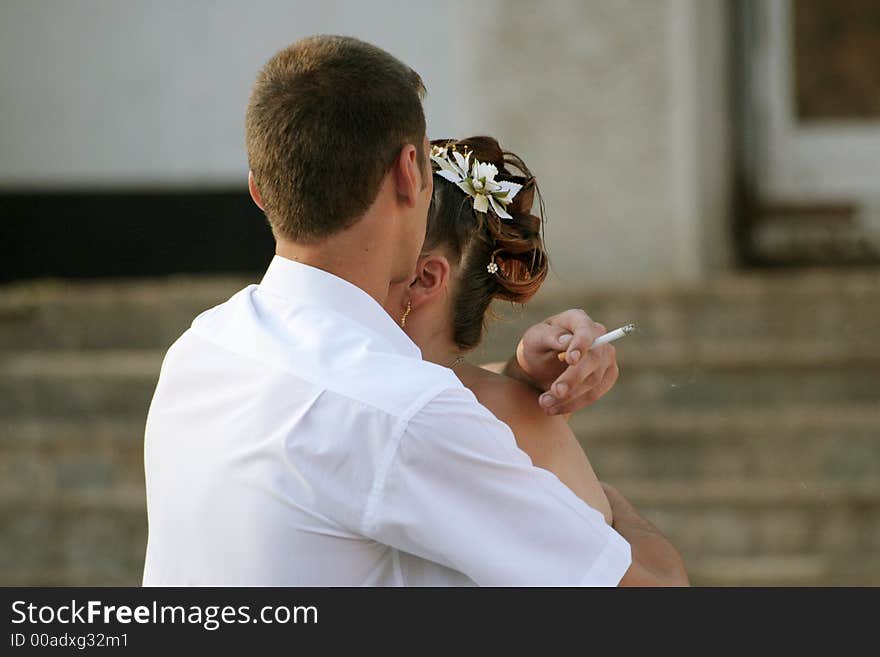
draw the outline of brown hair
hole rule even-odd
[[[311,244],[354,224],[375,200],[382,179],[406,144],[415,144],[420,163],[427,161],[424,151],[425,120],[421,100],[426,90],[418,74],[382,49],[354,38],[338,36],[315,36],[298,41],[273,56],[258,74],[249,100],[246,117],[246,143],[248,159],[269,222],[276,237]]]
[[[469,150],[479,162],[492,164],[499,170],[495,179],[515,182],[524,186],[505,208],[512,219],[501,219],[490,209],[485,213],[474,211],[472,198],[454,184],[438,176],[434,177],[434,192],[429,213],[424,252],[442,248],[449,259],[459,264],[453,303],[453,339],[461,349],[470,349],[479,344],[484,330],[486,313],[493,298],[524,304],[534,295],[547,276],[549,264],[543,241],[544,206],[535,178],[520,158],[511,152],[503,151],[495,139],[483,135],[460,140],[433,140],[432,145],[444,146],[462,153]],[[531,213],[536,192],[539,200],[540,217]],[[499,267],[496,273],[491,273],[486,267],[493,262]]]

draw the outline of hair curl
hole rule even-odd
[[[484,331],[486,314],[494,298],[521,304],[527,302],[537,291],[547,276],[549,263],[543,240],[544,205],[536,180],[520,157],[503,149],[493,137],[477,136],[460,140],[441,139],[431,141],[432,145],[446,146],[459,152],[470,151],[479,162],[492,164],[499,170],[496,179],[515,182],[524,186],[505,208],[513,219],[501,219],[490,209],[485,213],[474,211],[472,199],[454,184],[438,176],[434,177],[434,192],[429,213],[424,251],[441,249],[458,267],[453,304],[453,339],[461,349],[471,349],[479,344]],[[540,215],[531,214],[536,193],[539,199]],[[487,266],[494,261],[498,268],[496,274],[488,271]]]

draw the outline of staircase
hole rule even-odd
[[[550,290],[519,311],[508,308],[494,329],[486,357],[504,358],[494,345],[509,344],[523,328],[564,307],[582,307],[610,329],[634,321],[640,330],[616,345],[621,374],[617,386],[596,405],[572,418],[573,425],[599,477],[615,485],[681,549],[694,585],[880,585],[880,340],[880,270],[744,275],[695,287],[648,286],[637,289],[597,290],[576,295]]]
[[[591,290],[547,288],[523,310],[502,306],[477,359],[495,360],[507,357],[524,327],[566,307],[582,307],[610,328],[634,321],[640,330],[617,345],[621,375],[617,385],[601,402],[574,417],[572,423],[599,477],[613,483],[680,547],[695,585],[880,585],[880,342],[880,270],[741,275],[695,287],[668,286]],[[146,537],[142,441],[145,416],[165,350],[200,311],[222,301],[253,278],[201,277],[125,282],[75,283],[44,281],[0,287],[0,585],[139,585]]]

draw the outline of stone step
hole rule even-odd
[[[551,280],[524,309],[500,302],[495,308],[504,321],[494,324],[490,335],[508,351],[521,328],[566,308],[581,307],[610,328],[634,321],[641,329],[643,337],[654,342],[663,339],[690,343],[697,339],[722,340],[772,339],[843,342],[868,346],[880,329],[880,269],[741,274],[696,285],[647,284],[639,286],[593,288],[580,282],[567,285]],[[144,349],[166,347],[186,328],[198,313],[223,301],[249,283],[258,282],[260,277],[177,276],[160,279],[90,282],[47,280],[0,286],[0,345],[9,350],[55,349]]]
[[[753,479],[745,480],[660,483],[622,480],[615,483],[619,490],[630,499],[643,514],[660,528],[680,550],[686,560],[719,557],[755,558],[800,553],[822,554],[831,559],[862,558],[866,555],[880,555],[880,481],[839,483]]]
[[[727,353],[705,351],[700,362],[678,363],[673,359],[646,357],[643,363],[620,351],[621,375],[616,386],[596,407],[604,409],[697,409],[749,407],[765,408],[777,404],[874,403],[880,401],[880,364],[870,356],[862,360],[847,358],[836,361],[823,355],[812,363],[807,356],[802,361],[784,349],[754,367],[743,367]],[[102,350],[66,352],[14,352],[0,355],[0,417],[90,417],[97,414],[113,416],[127,414],[139,418],[145,418],[164,354],[163,350]]]
[[[797,554],[750,557],[718,557],[698,558],[688,561],[686,565],[692,585],[721,587],[742,586],[770,587],[775,586],[814,587],[853,587],[880,586],[880,563],[874,558],[867,563],[851,559],[842,560],[830,558],[822,554]]]
[[[616,344],[621,365],[674,362],[683,369],[709,358],[745,367],[761,367],[764,361],[782,358],[816,365],[822,362],[863,361],[877,362],[876,336],[880,333],[880,269],[860,273],[740,276],[690,287],[681,285],[649,285],[616,289],[598,289],[550,287],[523,307],[500,302],[492,306],[497,319],[490,321],[485,339],[475,354],[486,361],[504,359],[527,327],[567,308],[585,308],[590,316],[610,329],[630,323],[636,324],[637,332]]]
[[[234,293],[257,279],[204,276],[191,277],[181,276],[160,279],[89,282],[48,280],[12,284],[0,288],[0,344],[7,350],[59,349],[66,350],[91,349],[144,349],[167,348],[190,324],[199,313],[227,299]]]
[[[115,421],[105,419],[89,420],[80,423],[67,421],[56,422],[41,420],[32,421],[13,421],[7,424],[0,440],[0,499],[20,498],[25,499],[37,489],[45,495],[59,499],[72,494],[88,494],[105,496],[116,502],[120,499],[120,490],[124,491],[134,486],[142,493],[144,486],[143,437],[144,429],[143,422]]]
[[[644,285],[596,288],[585,285],[548,284],[524,307],[514,307],[506,303],[496,305],[501,315],[509,320],[525,320],[527,325],[563,308],[582,307],[595,319],[610,328],[630,322],[636,323],[649,336],[681,336],[689,340],[700,338],[718,339],[773,338],[804,340],[831,338],[851,340],[860,338],[866,341],[880,328],[880,267],[863,270],[826,270],[749,273],[739,272],[735,275],[690,285],[648,282]]]
[[[81,419],[94,417],[128,415],[145,421],[164,355],[162,351],[149,351],[47,352],[14,353],[0,357],[0,417],[65,417]]]
[[[622,480],[614,483],[618,489],[637,505],[660,505],[686,508],[710,507],[719,503],[755,509],[767,506],[823,507],[832,504],[874,504],[880,502],[880,479],[861,482],[816,482],[801,480],[773,479],[745,479],[739,480],[688,482],[647,482],[636,480]]]
[[[126,587],[140,587],[142,583],[143,559],[139,564],[126,561],[120,564],[109,562],[96,563],[89,567],[73,564],[57,567],[41,567],[33,569],[12,568],[7,570],[0,570],[0,586],[23,587],[48,586],[57,587],[88,587],[103,586]]]
[[[677,481],[690,482],[702,479],[761,478],[784,478],[834,482],[875,480],[880,472],[880,404],[826,406],[775,406],[771,408],[747,408],[646,412],[604,412],[598,409],[589,409],[573,416],[572,425],[598,475],[611,481],[623,478],[654,481]]]
[[[140,489],[135,501],[123,492],[118,499],[94,493],[90,500],[78,497],[48,500],[37,491],[34,498],[3,499],[0,505],[0,525],[3,529],[0,544],[0,585],[138,585],[142,571],[147,529],[143,493]],[[76,574],[88,573],[93,579],[86,581]]]
[[[640,370],[619,358],[622,363],[620,377],[614,388],[600,401],[601,407],[621,411],[636,408],[658,410],[666,408],[672,410],[682,409],[730,411],[737,408],[769,408],[779,404],[871,404],[880,402],[880,370],[872,361],[850,366],[787,369],[783,364],[778,370],[770,367],[752,370],[715,368],[710,364],[695,365],[688,368],[661,370]]]

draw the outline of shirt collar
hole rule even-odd
[[[376,300],[359,287],[327,271],[282,257],[276,254],[270,263],[259,285],[259,290],[297,302],[329,308],[366,327],[384,338],[400,353],[421,359],[422,355],[419,348]]]

